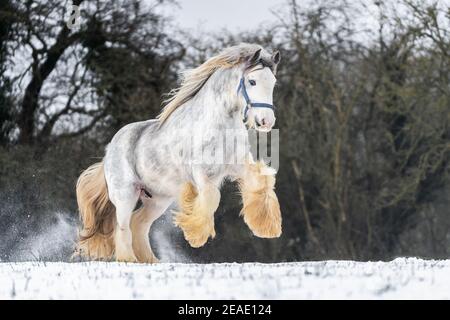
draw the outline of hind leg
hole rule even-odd
[[[145,263],[156,263],[158,260],[152,250],[149,240],[149,233],[152,223],[164,213],[170,205],[172,201],[168,199],[159,198],[149,198],[145,197],[141,197],[143,205],[132,217],[131,221],[132,239],[133,250],[138,261]]]
[[[134,253],[132,245],[132,234],[130,226],[131,219],[135,205],[139,197],[139,192],[132,186],[125,190],[121,190],[121,192],[115,192],[114,195],[111,199],[116,208],[116,212],[117,224],[115,230],[115,235],[114,239],[115,245],[115,256],[117,261],[130,262],[137,262],[137,259]],[[120,193],[120,197],[116,195]]]

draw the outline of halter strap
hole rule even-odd
[[[244,123],[247,119],[247,114],[249,109],[252,108],[267,108],[273,110],[274,110],[274,106],[272,104],[255,102],[251,102],[251,100],[247,92],[247,90],[245,84],[245,80],[244,76],[242,76],[237,91],[238,95],[241,90],[242,94],[246,102],[246,105],[244,111]]]

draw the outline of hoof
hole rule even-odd
[[[176,214],[174,222],[176,226],[180,227],[184,233],[184,237],[189,243],[191,247],[198,248],[203,246],[207,241],[209,237],[213,238],[215,237],[214,222],[213,217],[191,214],[190,215],[180,212]]]
[[[135,255],[132,253],[123,253],[121,254],[117,252],[116,253],[115,257],[117,262],[122,262],[135,263],[139,262]]]
[[[119,258],[120,257],[116,258],[116,261],[119,262],[133,263],[137,263],[139,262],[136,258],[130,257],[121,257]]]

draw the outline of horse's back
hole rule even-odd
[[[136,146],[144,131],[153,131],[157,126],[157,120],[148,120],[139,122],[131,123],[123,127],[116,133],[107,147],[106,155],[118,152],[119,150],[122,154],[124,153],[128,153],[134,150]]]

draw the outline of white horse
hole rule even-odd
[[[266,238],[279,237],[281,233],[281,217],[279,204],[274,189],[276,171],[262,163],[253,161],[247,145],[242,145],[243,155],[236,152],[237,148],[228,148],[222,155],[225,161],[205,163],[198,155],[210,154],[220,147],[225,131],[243,131],[252,128],[262,131],[270,131],[275,122],[273,107],[273,91],[276,80],[275,75],[280,58],[279,51],[271,55],[258,45],[241,44],[226,49],[196,68],[185,72],[181,86],[173,91],[158,119],[129,124],[117,132],[108,146],[103,161],[92,165],[80,175],[77,184],[77,197],[82,225],[77,250],[79,254],[88,258],[108,260],[114,258],[119,261],[157,263],[149,242],[149,231],[153,222],[165,212],[172,203],[178,199],[178,209],[173,222],[183,230],[185,239],[194,247],[202,247],[210,237],[215,238],[214,213],[218,207],[220,198],[220,187],[225,178],[238,181],[243,200],[242,214],[246,223],[256,236]],[[187,152],[173,152],[173,150],[185,150],[187,146],[191,149]],[[142,207],[135,209],[140,199]]]

